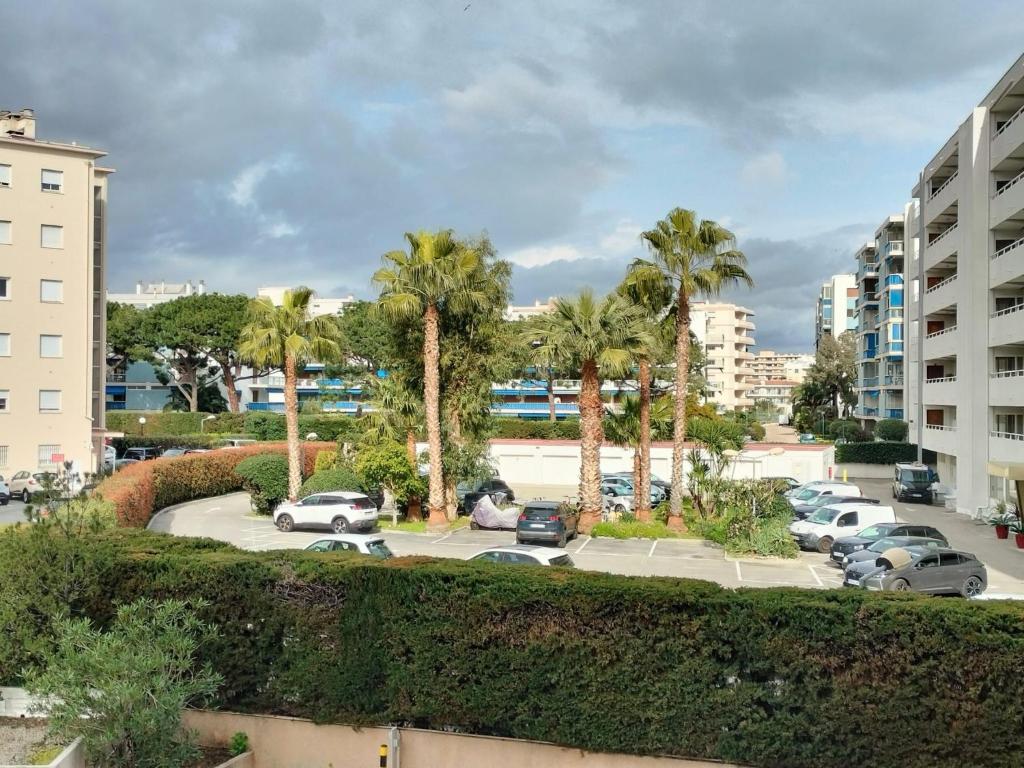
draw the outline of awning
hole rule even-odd
[[[1013,463],[989,462],[987,465],[987,471],[989,475],[1015,481],[1024,481],[1024,463]]]
[[[115,385],[107,384],[105,387],[106,394],[126,394],[127,389],[125,385]]]

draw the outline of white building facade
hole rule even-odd
[[[857,331],[857,293],[856,276],[852,274],[842,274],[833,276],[822,284],[819,290],[816,312],[815,347],[817,349],[823,336],[830,335],[837,339],[846,331]]]
[[[691,329],[704,351],[706,360],[705,375],[708,390],[707,402],[713,404],[718,411],[749,410],[754,404],[749,395],[754,373],[752,368],[755,325],[752,320],[754,312],[744,307],[728,303],[699,302],[691,306]]]

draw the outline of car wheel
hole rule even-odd
[[[824,537],[818,540],[817,548],[818,552],[824,554],[830,554],[833,541],[832,537]]]
[[[479,530],[480,526],[479,525],[476,521],[471,520],[470,525],[471,526],[469,526],[471,530]]]
[[[349,532],[349,522],[343,517],[337,517],[332,522],[332,530],[336,533],[340,534]]]
[[[292,517],[287,514],[281,514],[274,523],[281,532],[291,532],[294,528],[294,522]]]
[[[22,492],[21,496],[23,503],[30,503],[30,494],[26,488]]]
[[[616,504],[614,507],[613,511],[620,515],[624,513],[626,511],[624,506],[620,504]]]
[[[567,535],[564,529],[557,544],[558,548],[564,548],[567,543]]]
[[[911,591],[910,585],[906,580],[902,579],[897,579],[890,585],[890,590],[895,591]]]
[[[971,576],[966,579],[962,588],[961,593],[964,597],[968,598],[980,596],[984,590],[984,586],[982,580],[975,576]]]

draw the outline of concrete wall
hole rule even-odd
[[[86,768],[84,747],[82,739],[78,738],[59,754],[55,759],[45,766],[35,766],[32,768]],[[0,765],[0,768],[28,768],[25,766],[6,766]],[[239,766],[239,768],[249,768],[249,766]]]
[[[894,474],[894,465],[863,464],[861,463],[840,463],[835,466],[835,477],[841,480],[844,479],[844,471],[847,478],[852,481],[858,479],[883,479],[887,480],[892,478]]]
[[[341,725],[318,725],[302,719],[201,711],[185,712],[186,727],[196,730],[202,744],[225,744],[235,732],[242,731],[248,735],[253,755],[253,768],[363,768],[378,765],[379,746],[389,743],[392,728],[357,728]],[[729,768],[726,763],[595,753],[543,743],[411,729],[396,729],[399,747],[397,756],[392,752],[388,764],[389,768],[430,768],[464,766],[475,768],[665,768]]]

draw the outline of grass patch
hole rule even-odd
[[[648,522],[634,521],[618,521],[616,522],[602,522],[595,525],[591,533],[595,537],[602,537],[618,539],[644,538],[649,539],[680,538],[700,538],[688,532],[671,530],[663,523],[655,521]]]
[[[397,525],[393,524],[390,517],[381,516],[378,520],[378,527],[382,530],[390,530],[415,533],[427,533],[427,520],[415,521],[406,521],[400,519]],[[469,516],[460,516],[455,520],[450,522],[450,530],[456,530],[468,527],[470,523]]]
[[[47,765],[50,763],[63,752],[64,747],[56,746],[51,747],[43,747],[32,753],[29,757],[29,764],[34,765]]]

